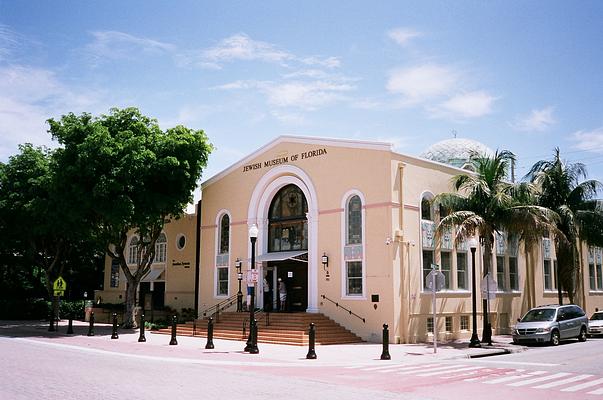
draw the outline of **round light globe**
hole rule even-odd
[[[252,238],[257,238],[259,230],[255,224],[253,224],[249,229],[249,237]]]

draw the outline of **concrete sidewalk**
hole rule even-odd
[[[48,332],[48,322],[40,321],[0,321],[0,336],[10,337],[35,343],[60,346],[66,349],[84,349],[88,351],[119,353],[136,357],[150,357],[185,361],[224,364],[258,363],[280,365],[297,365],[348,366],[387,363],[379,359],[384,347],[380,344],[362,343],[356,344],[316,346],[317,360],[306,360],[307,347],[258,343],[259,354],[254,355],[243,352],[246,342],[214,339],[214,349],[204,349],[207,342],[205,337],[177,337],[178,345],[169,345],[170,335],[158,334],[145,330],[146,343],[138,343],[139,331],[118,329],[119,339],[111,339],[111,325],[95,323],[95,336],[87,336],[89,324],[79,321],[73,321],[74,334],[67,335],[67,321],[60,321],[58,332]],[[494,336],[492,345],[479,348],[469,348],[466,340],[453,342],[439,343],[435,354],[432,343],[414,344],[393,344],[388,347],[392,362],[419,363],[440,360],[481,357],[524,351],[526,347],[514,345],[510,336]]]

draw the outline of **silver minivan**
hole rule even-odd
[[[578,338],[579,341],[586,341],[588,326],[588,318],[583,310],[577,305],[548,305],[536,307],[530,310],[519,320],[513,331],[513,343],[529,342],[536,343],[549,343],[555,346],[562,340],[573,338]]]

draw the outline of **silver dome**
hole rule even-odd
[[[477,153],[490,156],[495,153],[490,148],[483,144],[472,139],[460,138],[453,138],[440,141],[432,145],[424,152],[419,157],[455,166],[461,168],[465,166],[469,160],[472,153],[478,152]]]

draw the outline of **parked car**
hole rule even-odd
[[[530,310],[519,320],[513,331],[513,343],[549,343],[554,346],[557,346],[561,340],[576,338],[582,342],[586,340],[589,324],[588,318],[583,310],[577,305],[547,305],[534,308]]]
[[[596,311],[591,317],[589,321],[588,334],[589,336],[602,335],[603,335],[603,311]]]

